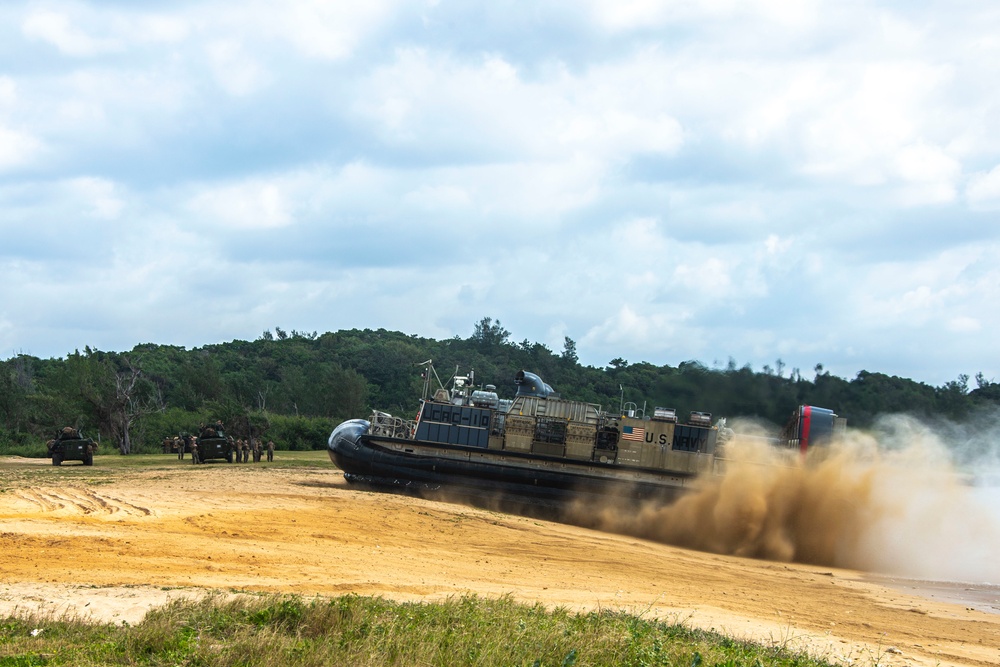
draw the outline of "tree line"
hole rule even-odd
[[[850,380],[832,375],[817,364],[810,379],[778,360],[758,371],[730,359],[725,368],[710,368],[694,359],[675,366],[612,359],[604,368],[580,365],[574,340],[566,336],[561,352],[527,339],[516,343],[499,321],[486,316],[474,325],[470,337],[435,340],[383,329],[345,330],[321,334],[269,329],[254,341],[237,341],[194,348],[143,343],[126,352],[107,352],[86,347],[56,360],[21,354],[0,362],[0,452],[43,457],[45,441],[63,426],[73,426],[123,454],[157,451],[164,436],[196,432],[200,424],[222,419],[233,437],[267,437],[287,449],[322,449],[330,430],[341,420],[365,416],[374,408],[409,417],[414,413],[423,386],[422,361],[432,359],[442,379],[474,371],[477,384],[493,384],[502,398],[514,396],[513,377],[518,370],[534,371],[566,398],[597,403],[612,411],[630,403],[651,413],[653,406],[673,407],[681,417],[694,409],[722,416],[754,417],[780,426],[799,404],[829,407],[858,427],[868,426],[879,414],[900,413],[959,421],[1000,404],[1000,385],[978,374],[971,390],[967,374],[938,387],[876,372],[862,371]]]

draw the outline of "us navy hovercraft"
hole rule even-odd
[[[682,422],[673,409],[658,407],[647,417],[637,410],[603,411],[598,404],[563,399],[536,374],[520,370],[515,377],[516,393],[513,400],[500,400],[492,384],[476,390],[473,376],[454,376],[450,384],[429,395],[430,377],[437,377],[430,362],[425,362],[425,388],[415,420],[405,419],[375,410],[369,419],[352,419],[337,426],[328,439],[329,456],[348,481],[401,487],[428,488],[453,487],[558,500],[579,496],[618,496],[634,500],[671,499],[693,487],[698,476],[717,473],[724,462],[723,446],[732,433],[723,423],[713,425],[711,413],[694,411]],[[837,416],[827,409],[802,406],[796,439],[786,438],[786,443],[805,449],[809,441],[830,434]]]

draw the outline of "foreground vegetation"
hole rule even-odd
[[[825,666],[831,663],[809,657],[782,645],[764,646],[727,638],[722,635],[608,610],[579,614],[501,599],[464,597],[439,603],[398,603],[379,598],[350,595],[330,600],[243,596],[174,602],[152,611],[136,626],[88,623],[78,619],[23,616],[0,619],[0,666],[175,665],[228,666],[384,665],[577,666],[588,665],[706,667]]]
[[[513,377],[518,370],[534,371],[565,397],[599,404],[610,411],[632,402],[634,407],[670,406],[682,415],[694,409],[732,417],[754,417],[780,426],[800,403],[828,407],[863,429],[884,413],[911,413],[926,419],[960,420],[995,410],[1000,403],[1000,384],[978,374],[970,390],[968,374],[938,387],[876,372],[860,371],[853,380],[833,376],[819,363],[812,369],[786,368],[781,358],[757,371],[732,359],[722,366],[686,360],[675,367],[615,358],[602,369],[579,364],[574,341],[567,337],[560,353],[526,340],[516,344],[498,321],[483,317],[469,337],[438,341],[386,330],[353,330],[323,334],[266,330],[257,341],[235,341],[188,350],[172,345],[142,344],[127,352],[106,352],[86,347],[59,359],[39,359],[22,353],[0,363],[0,455],[45,456],[44,442],[61,426],[71,425],[123,454],[155,452],[165,436],[196,432],[199,424],[222,420],[233,437],[273,439],[280,450],[322,449],[332,428],[343,419],[367,416],[373,408],[410,417],[423,390],[422,361],[432,359],[445,383],[457,368],[463,375],[474,370],[476,385],[493,384],[503,399],[514,393]]]

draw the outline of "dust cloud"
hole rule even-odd
[[[781,561],[793,561],[925,579],[1000,584],[1000,510],[997,489],[984,484],[996,470],[996,439],[952,425],[933,429],[907,416],[884,417],[870,433],[851,431],[841,442],[813,449],[804,460],[797,454],[762,443],[761,438],[739,436],[726,445],[726,459],[716,475],[698,480],[699,487],[670,505],[651,503],[624,511],[575,506],[567,519],[588,526],[710,552]]]

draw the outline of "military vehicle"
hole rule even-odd
[[[194,463],[204,463],[209,460],[224,459],[229,463],[233,463],[233,451],[232,444],[225,434],[220,424],[201,428],[197,443],[198,456],[197,460],[193,460]]]
[[[66,427],[57,433],[56,437],[47,443],[48,452],[54,466],[59,466],[65,461],[81,461],[83,465],[92,466],[94,454],[97,448],[97,444],[93,439],[85,437],[76,428]]]
[[[672,408],[656,407],[648,417],[635,404],[623,404],[617,412],[605,412],[600,405],[564,399],[532,372],[518,371],[515,377],[516,393],[514,400],[500,400],[492,384],[476,390],[473,376],[454,376],[449,389],[442,387],[429,398],[428,383],[434,369],[429,365],[424,374],[425,390],[415,420],[404,419],[376,410],[369,419],[352,419],[337,426],[328,438],[328,453],[333,463],[343,470],[348,481],[411,487],[463,486],[472,489],[560,500],[582,495],[599,496],[617,495],[636,500],[654,497],[668,499],[691,489],[699,475],[723,472],[725,443],[733,431],[713,422],[710,412],[695,411],[682,421]],[[796,441],[783,444],[804,450],[817,442],[809,434],[832,434],[835,416],[831,411],[803,406],[812,428],[796,429]]]

